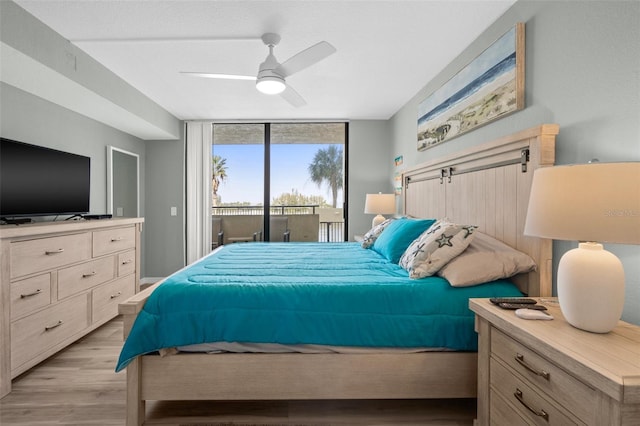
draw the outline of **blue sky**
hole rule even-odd
[[[226,159],[227,173],[227,180],[221,184],[218,192],[223,203],[248,201],[252,204],[263,204],[263,184],[264,168],[263,163],[264,145],[252,145],[214,145],[213,153]],[[332,200],[329,188],[323,184],[320,188],[310,180],[308,173],[308,166],[318,150],[327,148],[330,144],[271,144],[271,199],[277,197],[283,193],[289,193],[294,189],[305,196],[316,195],[322,196],[330,204]],[[342,203],[342,191],[339,192],[338,206]]]

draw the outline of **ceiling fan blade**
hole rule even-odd
[[[224,79],[245,80],[256,80],[256,76],[250,76],[230,74],[213,73],[195,72],[179,72],[182,74],[190,76],[199,77],[218,79]]]
[[[307,104],[300,94],[294,90],[291,86],[287,85],[286,89],[279,95],[293,106],[297,108],[304,106]]]
[[[274,71],[286,78],[287,77],[318,62],[336,52],[336,48],[326,41],[322,41],[298,53],[287,60],[277,67]]]

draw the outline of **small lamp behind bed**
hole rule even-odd
[[[376,214],[372,222],[372,228],[383,222],[386,218],[381,214],[392,214],[396,212],[395,194],[385,194],[379,193],[377,194],[366,194],[365,207],[364,214]]]
[[[640,162],[619,163],[599,163],[541,168],[534,173],[524,233],[528,235],[563,240],[576,240],[580,242],[578,248],[566,252],[560,260],[557,273],[557,291],[561,310],[567,321],[576,328],[598,333],[606,333],[614,328],[621,316],[624,305],[624,273],[621,261],[613,254],[603,248],[602,242],[630,244],[640,244]]]

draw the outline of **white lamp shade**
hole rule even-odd
[[[545,238],[580,241],[579,247],[565,253],[560,260],[557,273],[557,292],[562,313],[571,325],[590,332],[605,333],[613,329],[620,318],[624,307],[624,272],[622,264],[617,257],[603,248],[601,242],[640,244],[640,162],[623,163],[598,163],[537,169],[534,173],[524,233]]]
[[[640,161],[626,163],[600,163],[542,168],[536,170],[533,179],[524,234],[553,239],[636,244],[640,244]]]
[[[395,195],[393,194],[385,194],[380,193],[376,194],[366,194],[364,214],[392,214],[396,212]]]
[[[374,214],[378,215],[372,220],[372,228],[383,222],[386,219],[381,214],[392,214],[396,212],[395,195],[393,194],[385,194],[379,193],[377,194],[367,194],[365,202],[365,214]]]

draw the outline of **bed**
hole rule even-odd
[[[400,350],[307,353],[179,353],[174,355],[158,356],[157,345],[173,348],[186,342],[137,330],[139,323],[154,322],[145,311],[164,308],[158,298],[163,291],[170,295],[172,286],[186,279],[204,282],[228,273],[215,270],[221,258],[238,250],[240,258],[260,255],[246,252],[270,246],[276,251],[306,246],[306,243],[246,243],[243,248],[223,248],[127,300],[119,308],[124,317],[125,339],[129,334],[151,335],[152,342],[133,349],[126,343],[118,368],[127,368],[127,425],[144,424],[146,400],[416,399],[416,398],[467,398],[476,396],[477,357],[472,336],[463,337],[453,342],[427,337],[406,344],[369,340],[376,333],[348,333],[337,341],[322,340],[324,335],[313,337],[321,346],[359,347],[360,345]],[[530,256],[538,266],[534,271],[515,276],[512,280],[523,294],[546,296],[551,294],[551,241],[526,237],[522,233],[533,169],[553,164],[558,125],[542,125],[419,165],[403,172],[403,215],[416,218],[447,218],[456,223],[474,224],[482,232]],[[394,284],[412,286],[406,271],[396,265],[387,265],[380,282],[362,282],[355,293],[344,297],[341,310],[372,290],[391,280]],[[202,318],[180,318],[173,325],[177,328],[194,329],[188,332],[204,341],[228,338],[228,330],[204,331],[198,328]],[[344,243],[333,248],[338,251],[346,250],[341,259],[357,254],[353,261],[360,266],[378,262],[380,257],[354,243]],[[251,334],[255,328],[270,329],[269,324],[291,317],[257,317],[262,327],[233,327],[237,333],[230,338],[261,339]],[[284,343],[303,344],[308,326],[297,317],[292,323],[301,325],[282,338]],[[484,285],[456,289],[474,296],[463,296],[463,308],[467,308],[464,297],[487,297],[493,294]],[[392,331],[425,325],[423,319],[393,325],[390,330],[382,333],[393,341],[397,334]],[[325,321],[327,328],[340,329],[363,312],[341,311],[350,316],[345,324],[334,318]],[[377,330],[380,325],[369,318],[358,323],[358,331],[368,326]],[[403,347],[435,347],[437,351],[404,351]],[[442,293],[450,286],[440,277],[433,278]],[[330,299],[343,300],[331,293],[318,297],[321,305]],[[226,315],[219,312],[209,322],[219,324]],[[311,253],[309,258],[328,256],[327,252]],[[279,297],[261,294],[271,303]],[[359,282],[360,272],[353,274],[353,282]],[[170,302],[168,305],[192,304],[192,302]],[[249,280],[260,280],[259,274],[252,274]],[[327,271],[319,274],[331,281]],[[433,297],[423,294],[410,298]],[[304,294],[295,296],[304,301]],[[204,286],[194,285],[192,288],[201,289]],[[387,304],[396,306],[399,300]]]

